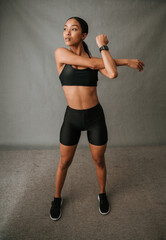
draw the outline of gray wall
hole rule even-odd
[[[95,39],[98,34],[106,34],[109,40],[110,53],[115,58],[141,59],[145,64],[143,72],[124,66],[118,66],[119,77],[115,79],[109,79],[99,73],[98,90],[98,97],[104,109],[109,137],[108,146],[116,146],[161,145],[166,143],[166,92],[165,61],[166,55],[164,51],[165,44],[166,1],[110,0],[89,0],[85,1],[71,0],[62,1],[44,0],[4,0],[0,0],[0,141],[1,149],[19,147],[50,147],[59,146],[59,133],[67,103],[59,80],[54,57],[54,50],[58,47],[65,47],[62,33],[65,22],[68,17],[77,16],[84,18],[89,25],[89,34],[85,40],[93,56],[101,57]],[[78,146],[88,146],[88,142],[86,132],[82,132]]]

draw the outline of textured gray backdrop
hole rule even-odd
[[[166,143],[166,91],[165,62],[166,56],[165,51],[166,34],[165,30],[166,14],[166,1],[110,0],[89,0],[85,1],[71,0],[60,1],[50,0],[4,0],[0,0],[0,143],[1,149],[19,147],[47,147],[59,145],[59,133],[67,103],[59,80],[54,57],[54,52],[57,47],[65,47],[63,36],[63,27],[67,18],[74,16],[79,16],[86,20],[89,26],[89,34],[85,40],[93,56],[101,57],[96,44],[95,37],[100,34],[106,34],[109,40],[109,48],[113,58],[138,58],[146,64],[143,72],[124,66],[118,66],[119,76],[115,79],[109,79],[99,73],[98,90],[98,97],[104,109],[109,137],[108,146],[120,146],[161,145]],[[86,132],[82,132],[78,146],[88,146],[88,142]]]

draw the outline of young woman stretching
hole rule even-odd
[[[73,159],[75,151],[81,135],[81,131],[87,131],[87,136],[93,160],[96,167],[96,171],[100,189],[98,196],[99,204],[99,212],[104,215],[110,213],[110,206],[107,198],[105,186],[106,186],[106,171],[105,156],[104,156],[108,139],[108,135],[104,112],[97,95],[97,91],[98,71],[105,76],[111,79],[118,77],[117,66],[126,65],[133,68],[137,68],[139,71],[143,70],[144,63],[137,59],[113,59],[109,51],[107,44],[109,42],[106,35],[102,34],[96,37],[96,42],[101,54],[102,58],[92,57],[87,45],[84,41],[88,33],[88,25],[84,20],[78,17],[71,17],[65,22],[63,35],[66,46],[69,46],[70,50],[63,47],[57,48],[55,51],[55,58],[60,79],[67,101],[67,105],[62,125],[60,131],[60,158],[58,168],[56,174],[54,201],[51,202],[50,217],[53,220],[58,220],[61,216],[61,208],[63,200],[61,196],[62,188],[66,177],[67,171]]]

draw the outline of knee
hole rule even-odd
[[[104,168],[105,166],[105,161],[104,157],[93,157],[93,162],[94,160],[95,165],[101,168]]]
[[[68,158],[62,158],[61,156],[59,165],[61,169],[62,170],[63,170],[67,169],[70,165],[72,161],[72,159]]]

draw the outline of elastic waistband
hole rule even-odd
[[[83,111],[81,112],[85,111],[89,111],[94,110],[100,107],[101,105],[99,101],[96,105],[90,108],[86,109],[76,109],[72,108],[68,105],[67,104],[67,109],[71,110],[70,111],[80,112]]]

